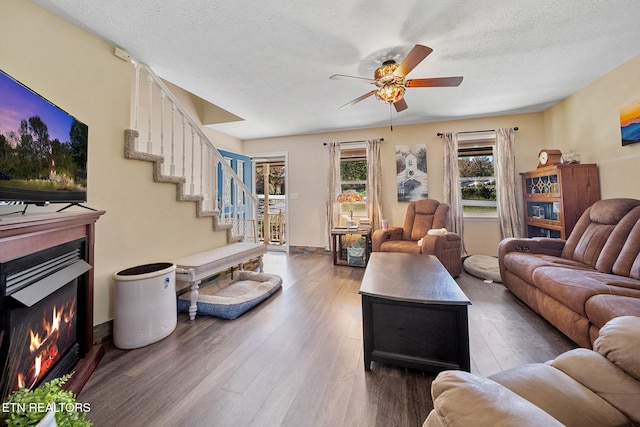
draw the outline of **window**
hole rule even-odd
[[[463,141],[459,141],[458,152],[458,161],[463,210],[465,216],[497,216],[496,182],[494,170],[494,159],[495,137]]]
[[[357,221],[360,218],[367,217],[366,202],[367,159],[366,156],[366,149],[362,147],[341,148],[341,163],[340,167],[341,193],[349,190],[353,190],[362,196],[363,202],[347,203],[340,203],[341,215],[345,220],[351,217]]]

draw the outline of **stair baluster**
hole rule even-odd
[[[198,124],[189,114],[158,76],[146,64],[136,63],[133,116],[133,128],[125,131],[125,158],[149,161],[154,163],[154,181],[174,183],[177,187],[177,200],[196,202],[196,217],[212,217],[214,230],[226,230],[229,243],[243,240],[257,242],[257,199],[220,153]],[[139,97],[141,72],[146,74],[147,92],[146,103]],[[146,148],[141,150],[138,139],[141,133],[147,135]],[[182,156],[181,173],[176,174],[176,165],[175,158]],[[222,193],[218,194],[218,170],[222,170]],[[170,151],[165,147],[168,137],[164,131],[170,131]],[[181,138],[175,127],[182,125]],[[188,145],[187,125],[191,141]],[[196,151],[196,136],[200,147]],[[146,121],[138,120],[146,114]],[[166,102],[170,102],[170,108],[166,107]],[[167,172],[166,159],[169,164]]]

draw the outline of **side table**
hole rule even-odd
[[[372,230],[370,226],[365,227],[361,226],[357,228],[337,227],[331,230],[332,243],[333,261],[333,265],[345,265],[362,267],[366,267],[368,261],[370,256]],[[365,238],[365,257],[363,265],[353,265],[348,263],[348,256],[342,256],[343,251],[348,250],[344,243],[344,238],[348,235],[357,235]]]

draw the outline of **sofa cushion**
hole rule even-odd
[[[439,374],[433,382],[431,391],[434,404],[434,409],[429,415],[424,425],[429,427],[453,425],[468,426],[507,426],[511,425],[524,427],[545,426],[562,426],[560,422],[547,413],[530,402],[492,380],[474,375],[463,371],[444,371]]]
[[[535,363],[493,374],[489,378],[504,386],[540,408],[565,425],[572,426],[617,426],[630,425],[629,421],[626,416],[613,407],[609,403],[580,383],[561,371],[547,364]]]
[[[561,302],[575,312],[580,314],[586,317],[586,311],[585,306],[588,299],[595,295],[610,293],[608,286],[597,280],[588,277],[581,272],[570,268],[546,267],[540,267],[533,272],[533,282],[537,288],[545,294]]]
[[[629,375],[640,381],[640,317],[636,316],[621,316],[610,321],[600,329],[600,334],[594,344],[594,350],[605,357]]]
[[[575,349],[562,354],[549,363],[555,368],[560,370],[599,396],[617,409],[636,424],[640,425],[640,382],[630,376],[605,357],[596,352],[585,349]]]
[[[529,283],[533,283],[532,273],[538,268],[547,266],[570,267],[577,269],[589,269],[590,267],[580,262],[572,260],[554,256],[542,254],[523,252],[508,252],[501,260],[505,269],[509,271],[521,279]]]
[[[618,295],[637,299],[640,305],[640,281],[635,279],[591,271],[565,268],[541,267],[533,272],[533,282],[538,289],[569,307],[574,311],[584,316],[587,316],[586,305],[591,297],[602,294]],[[612,317],[597,326],[601,326]]]
[[[612,268],[612,272],[615,274],[640,279],[640,220],[637,220],[632,228],[629,232],[624,245]]]
[[[576,224],[563,249],[562,257],[575,260],[588,265],[602,272],[610,272],[622,248],[631,229],[640,217],[640,200],[621,198],[598,201],[585,211]]]
[[[576,273],[584,277],[600,282],[608,287],[608,293],[615,295],[627,296],[635,298],[640,298],[640,280],[613,274],[608,274],[592,271],[583,271],[577,272]]]
[[[600,328],[609,321],[617,317],[629,315],[640,316],[640,299],[636,298],[630,298],[625,296],[606,294],[592,296],[586,303],[585,309],[587,317],[592,324]]]
[[[630,235],[640,219],[640,207],[635,207],[628,212],[615,226],[602,250],[595,267],[600,272],[611,273],[614,267],[622,254],[626,259],[637,255],[638,247],[640,240],[640,230],[635,232],[635,238],[629,240]],[[618,274],[625,276],[629,276],[629,271],[625,271],[623,264],[618,264]]]
[[[603,224],[616,224],[620,222],[624,216],[633,209],[640,206],[640,200],[629,198],[614,198],[601,200],[594,203],[590,212],[590,218],[592,222]]]
[[[580,239],[577,243],[574,251],[568,259],[572,259],[585,264],[595,269],[599,257],[603,249],[615,227],[615,224],[600,224],[592,222],[587,227],[584,232],[580,235]],[[565,257],[565,250],[561,256]]]

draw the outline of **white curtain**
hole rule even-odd
[[[331,230],[334,226],[339,224],[340,219],[339,204],[336,199],[341,192],[340,183],[340,171],[341,155],[339,142],[332,142],[327,143],[328,149],[328,170],[326,207],[325,242],[325,250],[331,250]]]
[[[378,139],[366,141],[367,171],[367,210],[373,230],[381,229],[382,209],[381,204],[382,198],[381,194],[382,186],[381,182],[382,176],[380,153],[380,147],[381,141]]]
[[[462,257],[467,255],[464,243],[464,229],[462,200],[459,179],[458,156],[458,146],[457,135],[450,132],[442,134],[442,138],[444,145],[444,186],[443,190],[444,194],[443,201],[450,205],[450,212],[448,230],[459,234],[461,238]]]
[[[515,170],[515,133],[513,129],[509,128],[497,129],[496,136],[495,172],[497,185],[497,208],[501,239],[509,237],[523,237],[522,217],[520,211],[520,205],[517,199],[517,191],[519,185]]]

